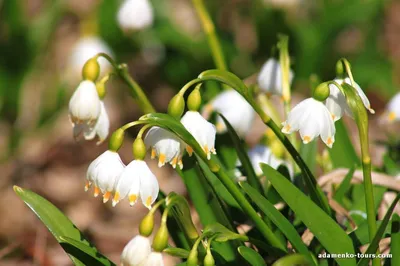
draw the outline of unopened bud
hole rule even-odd
[[[207,253],[204,259],[204,266],[213,266],[215,265],[215,261],[212,255],[210,250],[207,250]]]
[[[190,252],[188,257],[186,263],[187,266],[197,266],[198,264],[198,253],[197,249],[192,249],[191,252]]]
[[[189,95],[187,102],[188,108],[191,111],[198,111],[200,107],[202,99],[201,98],[200,90],[196,87]]]
[[[150,236],[153,230],[154,226],[154,216],[152,212],[149,212],[142,220],[139,226],[139,229],[140,235],[145,236]]]
[[[145,158],[146,152],[146,147],[144,141],[143,142],[142,138],[136,138],[133,144],[133,153],[134,159],[138,160],[142,160]]]
[[[109,150],[115,152],[116,152],[119,150],[123,143],[124,137],[124,130],[120,128],[115,131],[110,138],[109,143]]]
[[[97,82],[96,84],[96,88],[98,95],[100,99],[104,99],[104,98],[106,94],[105,83],[103,82]]]
[[[100,66],[97,60],[97,58],[90,58],[84,65],[82,71],[82,75],[84,80],[96,81],[100,73]]]
[[[184,96],[179,93],[178,92],[170,101],[168,107],[168,114],[175,118],[180,119],[184,111],[185,105],[184,98],[182,97]]]
[[[166,248],[168,244],[168,240],[169,236],[168,229],[166,223],[162,223],[153,240],[153,244],[152,245],[153,249],[157,252],[161,252]]]
[[[319,84],[313,91],[313,98],[319,101],[323,101],[325,100],[329,97],[330,93],[330,88],[329,90],[328,82],[326,82]]]

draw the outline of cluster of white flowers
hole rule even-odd
[[[121,266],[164,266],[162,254],[160,252],[152,251],[150,241],[148,237],[137,235],[125,246],[121,255]]]
[[[135,204],[139,196],[144,206],[150,209],[157,197],[159,192],[159,187],[157,179],[143,160],[134,160],[125,166],[117,152],[108,150],[102,154],[90,164],[87,172],[85,190],[87,191],[92,184],[94,184],[94,196],[97,197],[101,191],[103,195],[103,203],[107,202],[113,195],[112,204],[114,206],[121,200],[127,197],[132,207]]]
[[[97,144],[101,143],[107,138],[109,131],[109,119],[103,102],[99,97],[97,92],[95,82],[88,80],[84,80],[79,85],[71,97],[69,104],[69,114],[73,127],[73,134],[76,139],[82,134],[86,140],[93,140],[97,134],[99,140]]]

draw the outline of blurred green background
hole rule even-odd
[[[119,28],[116,18],[117,11],[122,1],[100,0],[28,0],[0,0],[0,170],[5,176],[0,183],[1,192],[5,200],[0,206],[0,212],[7,218],[0,222],[0,259],[9,253],[3,252],[12,242],[17,242],[19,263],[46,252],[36,249],[37,231],[35,218],[27,214],[24,206],[10,192],[12,184],[24,185],[40,192],[67,212],[80,227],[87,228],[96,217],[109,229],[115,226],[113,218],[106,216],[112,212],[98,204],[94,209],[92,199],[86,199],[87,206],[78,200],[82,193],[83,184],[82,177],[89,161],[96,157],[106,146],[94,147],[93,143],[77,143],[73,140],[67,113],[68,100],[79,82],[79,69],[70,70],[69,58],[75,44],[84,36],[97,36],[106,42],[118,62],[126,62],[132,75],[144,89],[146,93],[159,111],[165,111],[169,100],[180,87],[206,69],[215,68],[208,46],[196,13],[190,0],[150,0],[154,10],[154,24],[145,30],[127,33]],[[309,96],[309,76],[315,73],[322,80],[334,79],[335,61],[344,56],[351,62],[355,79],[368,94],[373,108],[378,111],[382,111],[387,100],[397,92],[400,52],[400,2],[378,0],[204,0],[216,26],[229,69],[240,77],[245,78],[257,73],[263,63],[271,56],[277,56],[276,45],[279,32],[290,36],[289,47],[295,77],[293,91]],[[127,94],[126,86],[114,78],[108,88],[110,96],[106,103],[110,105],[111,130],[117,128],[120,124],[137,118],[141,113]],[[120,245],[106,248],[107,244],[100,244],[99,248],[118,257],[123,245],[128,240],[121,228],[122,239],[116,240]],[[92,231],[97,244],[110,238]],[[47,260],[40,257],[38,264],[53,265],[54,260]],[[78,213],[93,208],[85,221]],[[79,184],[69,185],[68,180]],[[170,187],[176,190],[176,186],[173,182]],[[113,217],[120,215],[113,210]],[[57,246],[56,251],[64,256]]]

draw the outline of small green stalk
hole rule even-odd
[[[154,113],[155,109],[147,97],[142,89],[139,85],[135,80],[133,80],[128,71],[128,68],[126,64],[119,64],[119,65],[108,55],[104,53],[100,53],[95,56],[95,58],[100,57],[102,57],[109,61],[110,63],[114,68],[116,72],[123,81],[129,86],[131,95],[137,102],[140,108],[143,112],[144,113]]]
[[[211,19],[209,14],[205,8],[203,0],[192,0],[194,6],[200,19],[203,29],[207,37],[208,41],[211,51],[214,62],[217,68],[223,70],[227,70],[225,59],[222,51],[221,46],[216,34],[214,25]]]

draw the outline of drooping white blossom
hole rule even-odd
[[[387,109],[385,113],[389,122],[400,120],[400,93],[397,93],[389,102],[387,106]]]
[[[170,163],[175,169],[177,164],[181,169],[183,168],[182,159],[183,154],[185,145],[179,138],[172,133],[162,128],[154,126],[148,131],[144,140],[146,147],[151,147],[151,158],[153,159],[158,156],[158,166],[161,167],[166,163]]]
[[[215,145],[215,140],[216,130],[215,126],[202,117],[199,112],[193,111],[189,111],[181,118],[181,122],[184,126],[191,134],[196,140],[202,148],[206,154],[208,159],[212,158],[211,157],[211,153],[216,154]],[[186,146],[187,152],[191,155],[193,151],[190,146]]]
[[[97,145],[101,144],[107,137],[109,133],[109,118],[105,108],[104,103],[105,102],[101,101],[101,109],[99,117],[94,127],[92,128],[80,126],[75,126],[74,129],[73,134],[74,132],[74,137],[76,138],[83,132],[84,137],[86,140],[90,140],[94,139],[97,134],[99,141],[98,139]]]
[[[130,240],[126,246],[125,246],[121,255],[121,266],[135,266],[144,265],[143,263],[147,260],[151,253],[151,244],[149,238],[140,235],[136,235],[133,239]]]
[[[164,266],[163,257],[162,258],[162,253],[153,251],[150,254],[147,258],[142,265],[145,266]]]
[[[69,113],[70,119],[74,128],[74,135],[83,131],[84,132],[92,131],[96,124],[100,115],[101,109],[101,103],[95,85],[92,81],[85,80],[80,83],[78,87],[73,94],[70,100],[69,105]]]
[[[120,7],[117,15],[117,19],[120,27],[124,30],[128,31],[135,30],[139,30],[143,29],[152,25],[153,21],[153,8],[148,0],[125,0]]]
[[[279,61],[273,58],[271,58],[266,61],[262,67],[258,76],[258,84],[261,90],[266,93],[272,95],[277,95],[282,96],[282,76],[281,67]],[[289,76],[289,81],[291,85],[294,76],[293,72],[290,69]]]
[[[295,131],[299,131],[304,144],[311,142],[315,137],[321,136],[321,138],[326,145],[331,148],[335,140],[334,138],[335,130],[334,122],[331,115],[329,111],[323,103],[313,98],[309,98],[304,100],[297,105],[292,109],[288,115],[288,119],[281,124],[283,125],[282,132],[286,134],[289,134]]]
[[[143,205],[150,209],[157,197],[159,192],[159,187],[157,179],[155,175],[151,171],[145,161],[141,160],[134,160],[129,163],[121,174],[115,188],[115,192],[112,205],[115,206],[118,202],[127,196],[132,207],[140,196]]]
[[[251,106],[238,92],[232,89],[233,90],[227,90],[221,93],[212,100],[210,104],[205,107],[207,112],[214,111],[221,113],[229,122],[238,134],[239,136],[244,137],[248,133],[251,128],[254,119],[255,113],[254,109]],[[218,133],[222,133],[226,132],[226,128],[225,124],[223,120],[220,116],[217,116],[216,127]]]
[[[102,52],[112,56],[112,52],[108,45],[101,39],[96,36],[87,36],[79,39],[72,49],[68,61],[67,68],[68,76],[72,79],[77,80],[81,79],[82,75],[82,69],[87,60],[91,59],[93,57],[97,54]],[[111,66],[109,62],[105,59],[101,57],[97,59],[100,65],[100,74],[101,76],[111,70]]]
[[[291,165],[283,160],[276,157],[270,148],[264,145],[256,145],[255,147],[251,149],[248,153],[249,157],[256,174],[258,175],[262,175],[263,174],[262,170],[260,166],[260,163],[264,163],[269,165],[273,168],[276,169],[281,165],[283,164],[287,166],[290,171],[292,169]]]
[[[104,203],[108,201],[114,191],[115,186],[119,178],[125,167],[125,166],[117,152],[107,150],[92,162],[89,166],[87,171],[86,180],[85,190],[86,192],[93,183],[94,185],[94,196],[97,197],[101,192],[103,195],[103,201]]]

